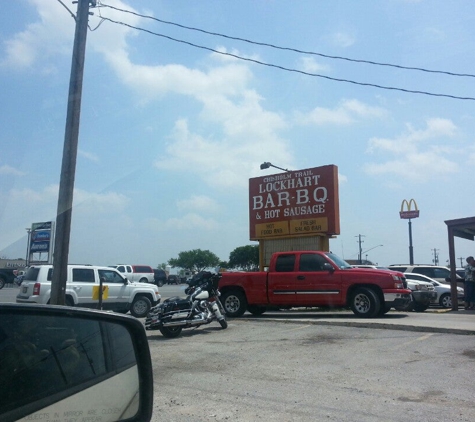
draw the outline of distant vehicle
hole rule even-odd
[[[144,265],[119,264],[118,264],[118,265],[109,266],[112,268],[115,268],[126,277],[129,281],[133,282],[148,283],[154,283],[155,281],[154,271],[153,271],[152,267]]]
[[[154,283],[160,287],[164,285],[167,281],[167,276],[166,272],[162,269],[153,269],[154,275]]]
[[[451,273],[449,268],[443,266],[425,265],[418,265],[400,264],[395,265],[389,265],[388,268],[392,270],[399,271],[405,273],[412,273],[421,274],[443,283],[447,283],[450,282]],[[463,287],[464,277],[460,277],[457,273],[457,279],[459,287]]]
[[[0,268],[0,289],[2,289],[5,285],[6,284],[13,284],[16,276],[17,271],[16,269],[6,268]]]
[[[430,303],[439,305],[445,308],[452,308],[451,292],[451,288],[449,284],[440,282],[430,278],[421,274],[409,273],[405,273],[406,280],[412,280],[429,282],[433,285],[436,292],[438,296]],[[464,298],[464,289],[460,287],[457,287],[457,297],[459,302],[463,302]]]
[[[180,284],[180,280],[179,276],[175,275],[169,275],[168,278],[168,284],[176,284],[176,285]]]
[[[434,285],[431,283],[424,280],[418,280],[410,278],[411,273],[404,273],[404,274],[408,288],[411,289],[412,302],[411,302],[406,306],[400,307],[396,307],[396,310],[403,311],[410,311],[423,312],[429,308],[430,304],[436,300],[437,296]]]

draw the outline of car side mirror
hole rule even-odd
[[[0,421],[7,422],[21,420],[52,420],[151,421],[153,401],[153,376],[150,352],[145,329],[140,321],[132,317],[104,312],[60,306],[46,305],[0,304],[0,398]]]
[[[324,271],[327,271],[334,272],[334,270],[333,266],[329,263],[324,263],[322,267]]]

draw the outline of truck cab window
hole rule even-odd
[[[322,256],[315,254],[302,254],[300,257],[299,270],[303,272],[323,271],[323,264],[327,262]]]
[[[295,265],[295,254],[290,254],[288,255],[282,255],[278,256],[276,263],[276,267],[275,271],[278,272],[290,272],[294,271]]]

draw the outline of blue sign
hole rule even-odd
[[[31,239],[32,242],[34,242],[49,241],[51,238],[51,231],[49,230],[47,231],[36,231],[32,232]]]
[[[50,244],[49,239],[48,241],[34,242],[31,243],[30,250],[31,253],[36,252],[49,252],[49,246]]]

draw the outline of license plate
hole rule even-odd
[[[22,293],[27,293],[27,287],[23,287],[22,289]]]

